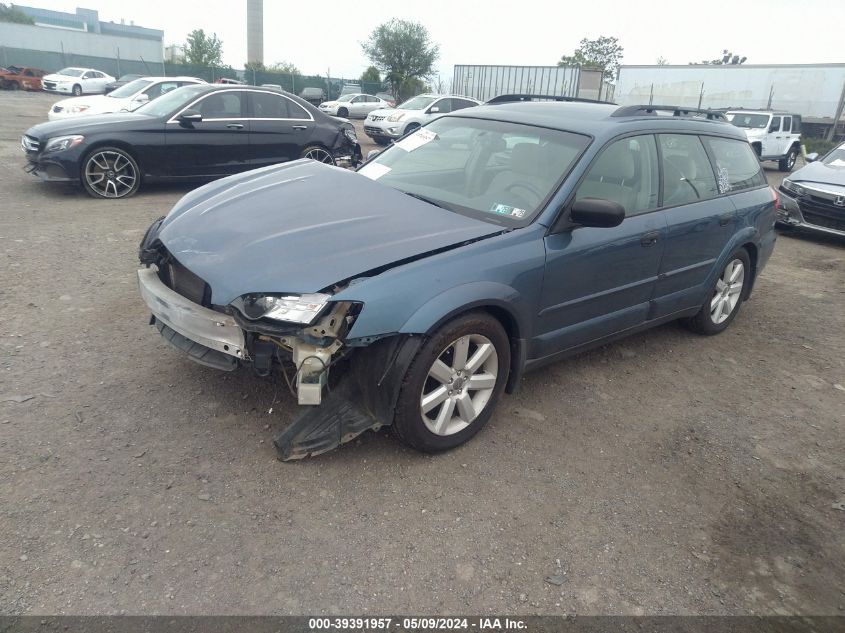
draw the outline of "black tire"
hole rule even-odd
[[[347,118],[348,116],[348,109],[346,108],[340,108],[339,107],[337,116],[343,118]]]
[[[409,134],[420,127],[421,126],[417,123],[409,123],[406,127],[404,131],[403,136]]]
[[[82,89],[80,85],[79,84],[75,84],[72,89],[72,92],[73,96],[81,96],[82,94]]]
[[[784,172],[791,172],[794,167],[796,161],[799,153],[798,147],[792,147],[788,153],[783,159],[779,160],[778,165],[779,171]]]
[[[313,146],[308,146],[302,150],[300,158],[310,158],[326,164],[336,165],[333,155],[324,147],[317,145],[311,145]]]
[[[489,419],[506,385],[510,366],[510,343],[504,328],[496,319],[484,312],[472,312],[461,316],[445,324],[426,340],[410,365],[404,378],[397,404],[392,428],[393,432],[401,441],[418,450],[433,453],[452,449],[466,442],[482,429]],[[449,353],[450,345],[458,339],[470,335],[480,336],[487,339],[494,346],[497,363],[495,384],[483,407],[466,427],[450,435],[438,435],[431,431],[424,422],[421,404],[423,390],[431,379],[428,374],[436,360]],[[446,403],[436,406],[435,412]]]
[[[19,90],[20,88],[20,84],[14,81],[8,81],[6,85],[10,90],[15,91]]]
[[[745,298],[746,298],[751,280],[751,262],[747,249],[741,248],[733,253],[728,259],[726,265],[722,270],[708,293],[704,303],[696,315],[686,321],[687,326],[696,333],[704,335],[714,335],[720,333],[726,329],[736,317]],[[720,322],[715,322],[711,312],[713,304],[717,299],[717,295],[720,294],[719,284],[726,272],[727,268],[737,260],[741,262],[743,266],[742,283],[738,298],[727,318]]]
[[[761,159],[762,151],[762,147],[760,143],[755,143],[751,145],[753,149],[758,158],[758,160]]]
[[[383,137],[374,137],[373,139],[376,144],[382,146],[390,145],[391,139]]]
[[[80,171],[80,180],[86,192],[93,197],[99,199],[117,199],[128,198],[137,192],[141,183],[141,170],[135,158],[126,150],[116,147],[100,147],[95,148],[87,153],[81,164]],[[88,175],[89,164],[92,171],[104,172],[104,177],[108,180],[116,183],[114,187],[115,194],[111,195],[102,192]],[[110,156],[91,165],[91,161],[102,154],[106,154]],[[130,185],[126,179],[127,175],[131,175],[133,179]],[[111,166],[111,170],[101,168],[103,164]],[[107,184],[106,191],[112,191]],[[118,176],[122,180],[117,180]]]

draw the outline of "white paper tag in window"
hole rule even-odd
[[[378,163],[370,163],[359,170],[358,173],[373,180],[377,180],[391,171],[391,168],[385,165]]]
[[[424,129],[419,129],[399,142],[394,144],[395,146],[409,152],[413,151],[426,144],[434,140],[438,136],[435,132]]]

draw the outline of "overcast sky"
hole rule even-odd
[[[451,79],[453,64],[554,65],[562,54],[570,54],[584,37],[593,38],[603,35],[618,37],[624,49],[623,64],[653,64],[661,56],[676,65],[718,57],[725,48],[748,57],[748,63],[806,63],[845,62],[841,40],[823,35],[823,25],[845,25],[845,0],[723,0],[667,2],[632,0],[587,0],[579,3],[548,0],[365,0],[361,1],[309,0],[294,2],[264,0],[264,63],[291,61],[305,74],[325,74],[329,67],[333,76],[358,77],[369,64],[359,45],[377,25],[393,17],[423,22],[442,53],[436,67],[445,83]],[[194,27],[217,33],[224,43],[224,62],[241,69],[246,59],[246,0],[219,1],[149,0],[130,2],[107,0],[19,0],[19,4],[72,12],[79,6],[99,10],[101,20],[132,20],[138,25],[165,30],[165,44],[181,43]]]

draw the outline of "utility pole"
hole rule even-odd
[[[833,140],[835,135],[837,126],[838,126],[843,113],[843,109],[845,109],[845,82],[843,82],[843,87],[837,108],[834,117],[833,123],[826,137],[826,140],[831,141]]]

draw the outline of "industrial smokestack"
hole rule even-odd
[[[247,52],[248,62],[259,62],[263,63],[264,59],[263,42],[263,0],[247,0]]]

